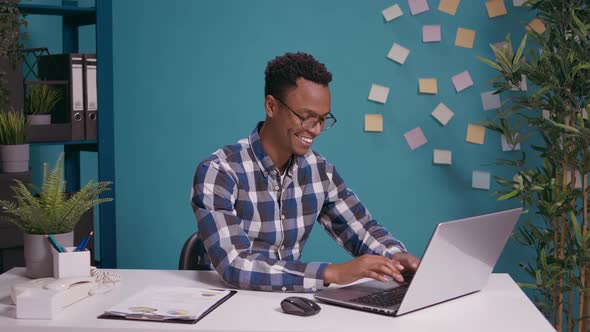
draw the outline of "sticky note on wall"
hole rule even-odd
[[[503,0],[490,0],[485,3],[486,8],[488,13],[488,16],[491,18],[502,16],[507,14],[507,10]]]
[[[481,93],[481,98],[484,111],[486,111],[500,108],[502,103],[501,102],[501,98],[499,94],[494,94],[494,91],[489,91]]]
[[[373,101],[385,104],[388,98],[389,88],[387,87],[375,84],[372,84],[368,99],[372,101]]]
[[[518,143],[515,145],[513,145],[509,144],[505,136],[503,135],[501,135],[501,141],[502,151],[515,151],[520,150],[520,143]],[[518,138],[518,134],[515,134],[515,137],[513,138],[517,139]]]
[[[423,94],[437,94],[437,79],[433,78],[422,78],[424,79],[419,79],[419,92]]]
[[[474,30],[463,28],[458,28],[456,36],[455,45],[460,47],[469,48],[473,48],[474,41],[475,39],[476,31]]]
[[[428,42],[440,42],[441,40],[441,26],[439,25],[424,25],[422,28],[423,38],[423,42],[427,43]]]
[[[449,150],[442,150],[434,149],[433,152],[433,164],[451,165],[452,163],[452,152]]]
[[[535,18],[528,24],[526,28],[527,30],[531,30],[531,29],[540,34],[544,33],[546,30],[546,28],[544,24],[539,18]]]
[[[403,13],[399,5],[395,3],[395,5],[389,7],[382,11],[382,14],[387,22],[389,22],[403,15]]]
[[[438,9],[440,11],[454,16],[456,14],[458,6],[460,2],[460,0],[440,0],[439,6]]]
[[[408,0],[408,5],[410,9],[410,11],[412,15],[417,15],[421,13],[425,12],[429,10],[429,6],[428,5],[427,0]]]
[[[405,133],[404,136],[407,142],[411,149],[412,150],[414,150],[423,145],[427,143],[427,140],[422,131],[420,127],[417,127]]]
[[[485,127],[477,125],[469,124],[468,125],[466,140],[467,142],[475,144],[483,144],[485,139]]]
[[[390,59],[400,64],[403,64],[406,60],[410,52],[409,49],[406,48],[396,43],[394,43],[387,56]]]
[[[476,189],[490,190],[490,180],[491,176],[489,172],[476,171],[472,171],[472,187]]]
[[[383,130],[383,115],[381,114],[365,114],[365,118],[364,131],[367,132],[382,132]]]
[[[450,120],[454,115],[454,114],[445,104],[441,103],[435,108],[436,109],[432,112],[432,116],[442,125],[445,126]]]
[[[466,70],[452,77],[452,81],[457,92],[460,92],[470,87],[474,84],[468,71]]]

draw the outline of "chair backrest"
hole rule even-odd
[[[178,270],[212,270],[211,262],[206,252],[203,242],[200,238],[197,231],[186,240],[180,254],[179,265]]]

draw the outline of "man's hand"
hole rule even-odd
[[[330,264],[326,269],[324,275],[324,282],[326,285],[331,283],[342,284],[347,284],[363,278],[372,278],[376,280],[384,282],[388,281],[387,276],[391,277],[395,280],[401,282],[404,280],[400,273],[404,268],[403,264],[394,259],[387,258],[382,256],[372,255],[363,255],[345,263],[337,264]]]
[[[404,272],[407,273],[411,273],[415,272],[418,267],[420,260],[414,256],[408,253],[403,253],[399,252],[401,253],[396,253],[393,257],[393,259],[400,263],[404,268]]]

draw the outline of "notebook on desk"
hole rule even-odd
[[[238,292],[234,290],[214,289],[187,287],[158,287],[152,286],[143,290],[122,302],[110,308],[97,318],[150,321],[191,324],[196,323],[235,294]]]
[[[522,212],[521,208],[437,224],[417,271],[413,276],[408,276],[403,283],[392,281],[388,282],[370,281],[339,288],[328,288],[317,293],[313,296],[320,301],[366,311],[393,316],[404,314],[479,291],[484,287],[498,259]]]

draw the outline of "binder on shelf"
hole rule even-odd
[[[41,80],[68,80],[68,91],[64,95],[70,96],[67,100],[63,99],[56,105],[56,109],[52,116],[52,123],[69,123],[71,127],[71,140],[85,140],[85,134],[84,109],[83,54],[66,54],[46,55],[39,57],[38,70],[38,75]]]
[[[97,112],[98,108],[97,91],[97,63],[96,54],[84,54],[84,97],[85,129],[85,136],[86,140],[97,140]]]

